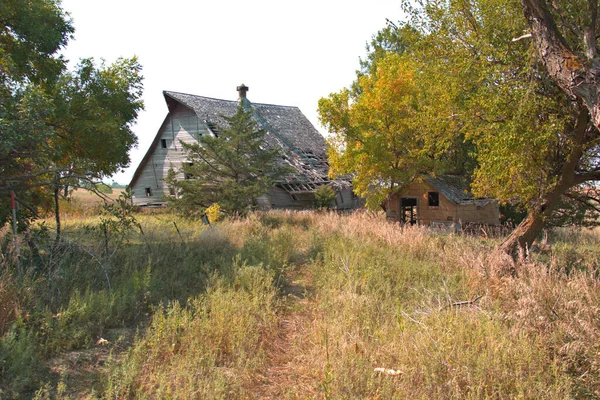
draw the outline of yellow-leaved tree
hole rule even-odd
[[[451,141],[435,132],[449,132],[436,126],[424,125],[417,116],[426,114],[432,105],[427,101],[427,88],[420,84],[419,71],[412,67],[410,61],[399,54],[391,53],[378,60],[368,73],[359,76],[353,89],[344,89],[319,100],[320,120],[333,136],[327,141],[331,178],[346,175],[352,175],[354,192],[367,199],[367,207],[374,209],[379,208],[388,195],[425,174],[434,174],[445,169],[442,157],[452,145]]]

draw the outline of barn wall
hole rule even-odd
[[[417,216],[419,224],[428,225],[432,222],[451,222],[456,218],[457,212],[457,208],[456,204],[450,201],[440,193],[438,207],[432,207],[428,206],[428,191],[438,191],[427,184],[423,182],[414,182],[408,186],[402,191],[390,197],[386,204],[386,213],[389,219],[399,220],[400,212],[400,199],[404,197],[413,198],[417,198]]]
[[[199,120],[194,112],[179,104],[176,109],[168,116],[158,133],[158,139],[153,143],[153,147],[149,150],[151,154],[143,168],[141,173],[132,188],[134,197],[133,202],[137,205],[160,204],[165,203],[165,197],[169,195],[168,189],[164,181],[171,166],[176,171],[180,169],[182,164],[187,159],[186,154],[179,142],[192,143],[197,142],[195,135],[207,134],[206,128]],[[150,188],[152,195],[146,196],[146,188]],[[166,148],[161,147],[163,138],[166,142]],[[176,178],[183,179],[183,174],[179,173]]]
[[[359,198],[355,196],[351,188],[343,188],[345,189],[340,189],[336,191],[336,196],[334,205],[336,209],[341,210],[354,209],[362,207],[364,202]]]
[[[429,225],[433,222],[452,222],[456,219],[457,211],[457,205],[449,200],[440,193],[439,198],[439,207],[433,207],[428,205],[428,191],[436,191],[436,190],[425,185],[423,188],[424,191],[418,201],[418,209],[419,223],[425,225]]]
[[[305,209],[312,208],[314,204],[314,194],[310,193],[303,193],[293,194],[296,199],[292,198],[292,195],[286,191],[278,188],[273,188],[269,193],[269,197],[271,205],[271,208],[278,209]]]

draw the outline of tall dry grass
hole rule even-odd
[[[358,213],[346,215],[318,212],[275,212],[254,214],[242,219],[227,219],[210,227],[164,212],[137,216],[141,228],[112,234],[107,245],[97,217],[66,218],[64,230],[67,239],[61,248],[52,250],[51,220],[37,230],[38,254],[25,254],[20,276],[6,255],[0,287],[0,299],[17,298],[1,314],[6,321],[0,349],[1,388],[7,396],[26,398],[41,386],[49,394],[79,397],[44,369],[44,360],[67,351],[89,348],[115,328],[138,329],[137,339],[124,357],[115,358],[98,376],[99,398],[253,398],[511,398],[552,399],[600,397],[600,299],[598,267],[599,231],[559,230],[550,233],[550,254],[531,254],[518,264],[491,255],[497,239],[452,234],[388,223],[381,214]],[[301,303],[286,295],[290,287],[303,288]],[[5,239],[3,252],[11,247]]]
[[[494,259],[490,255],[495,242],[480,238],[441,234],[422,228],[387,224],[381,216],[365,214],[342,216],[331,214],[314,214],[309,217],[322,238],[320,253],[310,267],[318,292],[317,311],[306,332],[307,338],[298,344],[298,351],[310,352],[303,360],[303,368],[316,375],[312,388],[313,397],[344,398],[561,398],[598,396],[599,328],[597,273],[592,264],[578,265],[586,272],[568,273],[561,260],[556,257],[545,264],[528,260],[522,264],[507,266],[507,259]],[[288,396],[301,399],[302,392],[291,389]],[[392,369],[396,375],[377,372],[376,368]]]

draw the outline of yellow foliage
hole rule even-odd
[[[213,203],[212,205],[205,209],[206,216],[207,216],[209,221],[211,224],[216,222],[220,220],[221,218],[221,214],[220,207],[218,203]]]
[[[433,148],[440,145],[441,141],[433,139],[434,147],[423,122],[419,118],[423,104],[424,93],[415,78],[415,69],[411,61],[397,54],[389,54],[378,61],[376,70],[369,74],[358,78],[359,93],[355,94],[345,89],[319,101],[319,110],[321,121],[333,135],[328,142],[329,147],[330,177],[335,177],[347,174],[353,174],[353,190],[359,195],[366,198],[368,207],[376,209],[389,193],[410,182],[423,170],[432,171]]]

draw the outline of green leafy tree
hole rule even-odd
[[[171,170],[167,179],[168,185],[177,196],[169,199],[175,208],[190,216],[204,214],[205,209],[217,203],[222,211],[229,214],[236,213],[243,214],[255,206],[255,200],[273,187],[276,180],[289,170],[278,165],[277,161],[280,156],[280,150],[266,148],[265,139],[266,130],[258,129],[251,110],[246,110],[240,105],[232,117],[223,116],[227,123],[226,127],[217,128],[218,135],[204,135],[199,138],[198,143],[180,143],[187,152],[188,161],[182,165],[181,173],[188,179],[177,179],[175,170]]]
[[[64,59],[56,54],[71,38],[73,27],[58,2],[51,0],[10,0],[0,3],[0,15],[4,28],[0,33],[0,129],[2,133],[0,140],[0,202],[4,203],[9,193],[14,190],[21,205],[20,215],[23,221],[36,216],[38,207],[48,205],[53,197],[57,208],[59,193],[70,185],[77,186],[82,182],[100,182],[102,178],[111,175],[129,164],[128,150],[138,142],[130,128],[143,106],[141,99],[142,89],[141,67],[136,59],[120,59],[112,65],[102,63],[98,68],[91,59],[83,59],[74,71],[66,71]],[[0,224],[6,220],[8,207],[2,206],[0,213]]]
[[[479,0],[474,2],[452,1],[429,1],[404,4],[409,20],[398,24],[390,24],[373,40],[368,58],[364,61],[359,75],[372,74],[391,52],[409,60],[413,66],[415,83],[425,95],[419,98],[421,108],[411,116],[422,128],[427,138],[432,135],[445,143],[455,143],[441,149],[458,167],[472,177],[474,194],[492,197],[524,207],[529,214],[498,250],[514,254],[518,247],[530,245],[543,227],[566,202],[573,201],[597,208],[597,201],[581,186],[597,179],[598,131],[591,121],[589,110],[584,101],[565,94],[544,68],[531,41],[527,36],[527,22],[522,16],[522,5],[515,1]],[[353,90],[359,96],[363,96],[362,90]]]
[[[369,208],[378,208],[389,195],[424,174],[444,170],[446,156],[453,145],[451,135],[438,135],[440,122],[426,126],[418,116],[428,114],[431,104],[428,100],[429,89],[420,84],[419,72],[407,58],[393,52],[379,58],[369,72],[360,74],[353,90],[345,89],[319,101],[319,110],[321,121],[333,135],[327,142],[331,177],[353,174],[353,190],[359,195],[365,197]]]

